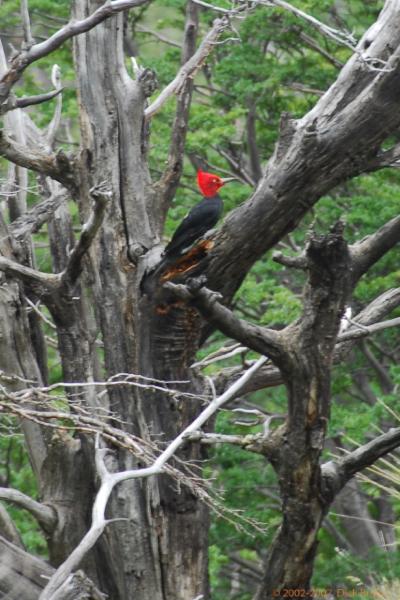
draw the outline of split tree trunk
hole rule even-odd
[[[106,181],[113,193],[106,220],[98,237],[90,252],[90,264],[87,277],[96,308],[94,316],[104,348],[106,378],[119,373],[133,373],[164,380],[191,380],[188,368],[196,345],[187,346],[190,331],[184,326],[179,335],[175,335],[183,323],[174,316],[175,328],[169,330],[170,321],[159,316],[151,299],[141,299],[140,280],[143,275],[140,266],[140,255],[158,242],[161,200],[153,195],[146,157],[146,128],[142,120],[147,96],[153,91],[153,74],[146,69],[134,81],[126,71],[122,45],[123,19],[121,14],[75,40],[75,57],[81,125],[81,191],[79,204],[82,221],[88,215],[88,189],[96,183]],[[137,597],[141,600],[188,600],[202,594],[207,598],[207,510],[191,492],[180,490],[165,476],[142,482],[126,482],[119,486],[110,501],[108,513],[109,518],[124,517],[127,521],[110,525],[97,546],[95,578],[114,600]],[[104,400],[106,408],[131,431],[146,439],[169,440],[195,415],[199,407],[195,401],[169,399],[168,395],[136,391],[131,388],[113,388]],[[115,468],[119,470],[131,468],[138,462],[129,454],[118,448],[115,457]],[[75,4],[75,17],[82,18],[95,10],[99,2],[87,1]],[[191,445],[184,455],[184,459],[199,459],[201,454]],[[184,321],[188,313],[182,312]]]

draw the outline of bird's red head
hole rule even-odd
[[[212,197],[216,195],[221,187],[227,183],[235,178],[231,178],[223,179],[217,175],[202,171],[198,169],[197,177],[198,185],[202,194],[206,197]]]

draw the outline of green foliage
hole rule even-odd
[[[328,556],[321,552],[317,555],[315,574],[313,578],[313,587],[329,589],[335,588],[354,591],[354,597],[358,600],[364,600],[366,596],[365,588],[371,586],[371,579],[374,587],[383,582],[387,578],[391,580],[399,579],[400,575],[400,566],[396,552],[388,552],[378,548],[375,548],[364,558],[353,556],[349,552],[345,551],[334,550],[334,554]],[[357,595],[357,589],[361,591]]]
[[[22,436],[18,433],[18,427],[14,419],[3,417],[0,422],[0,481],[2,486],[12,487],[33,498],[37,498],[38,493],[35,478],[27,456],[26,450]],[[23,542],[28,551],[38,555],[45,556],[47,552],[45,539],[36,522],[29,513],[10,504],[7,509],[19,532]]]

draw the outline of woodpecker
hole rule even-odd
[[[228,178],[222,179],[217,175],[199,170],[197,174],[197,179],[198,185],[204,197],[197,205],[193,207],[180,224],[174,233],[172,238],[166,247],[164,252],[164,256],[170,258],[176,257],[180,255],[217,223],[222,213],[223,207],[223,202],[221,198],[218,194],[219,189],[228,182],[236,180],[233,178]]]

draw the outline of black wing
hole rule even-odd
[[[216,224],[222,212],[223,204],[219,195],[209,199],[204,199],[192,209],[182,221],[174,233],[171,240],[165,249],[165,255],[171,255],[178,254],[184,249],[191,245],[194,241],[200,237]]]

